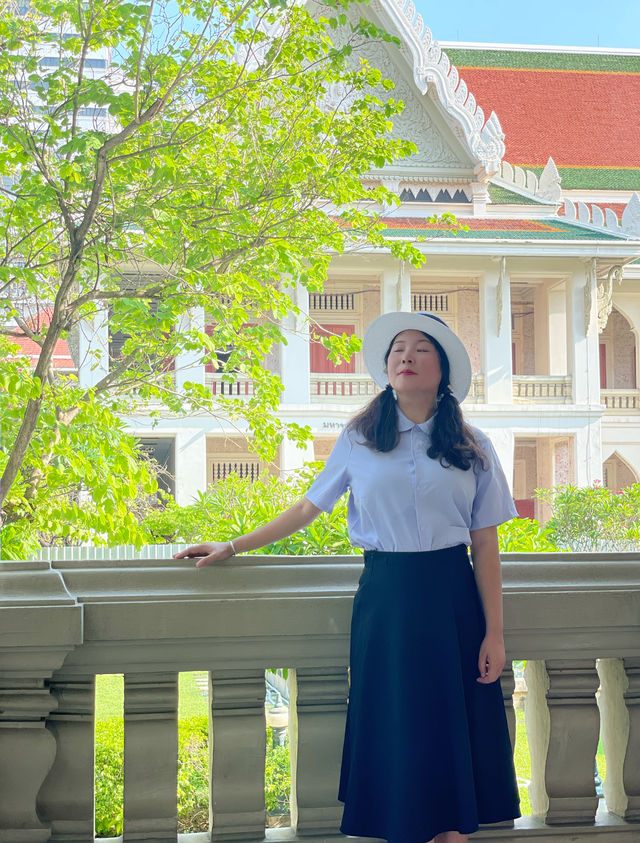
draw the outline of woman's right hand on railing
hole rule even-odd
[[[192,546],[184,550],[173,555],[173,559],[188,558],[197,558],[200,560],[196,563],[196,567],[202,567],[222,561],[235,555],[230,542],[220,542],[204,543]]]

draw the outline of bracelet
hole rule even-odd
[[[237,552],[234,545],[233,540],[228,540],[228,542],[231,546],[233,553],[234,556],[237,555]]]

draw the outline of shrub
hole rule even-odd
[[[640,522],[637,515],[640,510],[640,483],[632,485],[617,493],[596,483],[590,487],[578,487],[571,485],[536,490],[535,497],[550,504],[554,514],[547,524],[550,539],[560,548],[575,552],[640,550]]]
[[[209,784],[208,715],[200,715],[179,721],[178,754],[178,833],[207,831],[209,814]],[[97,837],[113,837],[121,835],[123,831],[124,738],[123,720],[120,716],[96,721],[95,831]],[[272,730],[267,726],[267,747],[265,771],[265,806],[270,815],[288,813],[290,796],[290,757],[288,732],[284,746],[273,746]]]
[[[290,809],[290,749],[288,731],[286,732],[284,745],[274,747],[272,743],[272,729],[267,726],[267,746],[265,776],[265,800],[267,812],[273,814],[279,814],[288,813]]]
[[[115,837],[123,834],[124,732],[122,717],[113,717],[96,721],[95,774],[95,826],[96,836],[105,837]]]
[[[550,539],[551,530],[547,528],[543,529],[535,519],[517,518],[498,526],[499,548],[501,552],[553,552],[559,550]]]
[[[232,474],[210,487],[206,493],[199,493],[194,505],[179,507],[172,498],[165,496],[166,508],[151,512],[143,524],[156,542],[197,542],[214,539],[224,541],[253,530],[274,518],[303,496],[324,463],[309,463],[286,479],[264,474],[254,481]],[[323,513],[306,528],[282,540],[257,550],[252,553],[292,555],[345,554],[349,555],[360,553],[361,549],[352,547],[349,539],[346,520],[347,500],[345,495],[337,504],[331,514]]]
[[[198,715],[179,722],[178,758],[178,833],[204,831],[208,830],[209,802],[209,784],[208,715]]]

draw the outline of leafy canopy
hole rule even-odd
[[[395,40],[363,18],[356,2],[332,0],[307,8],[277,0],[83,0],[33,0],[27,14],[5,12],[0,20],[0,294],[2,446],[0,454],[6,553],[24,553],[39,537],[142,542],[143,534],[128,513],[134,500],[154,493],[154,472],[140,462],[136,444],[118,418],[124,413],[156,416],[207,413],[246,421],[254,449],[269,460],[285,434],[297,442],[309,437],[309,428],[280,422],[275,415],[283,385],[264,360],[284,338],[281,320],[292,311],[300,315],[290,296],[295,285],[321,291],[331,255],[369,243],[419,265],[423,257],[411,243],[385,239],[381,214],[398,199],[383,187],[364,188],[362,175],[415,151],[414,145],[391,135],[393,118],[404,106],[388,94],[393,85],[365,59],[367,43]],[[247,401],[220,395],[179,368],[187,357],[192,365],[211,364],[228,382],[244,376],[254,381],[254,393]],[[323,337],[335,360],[359,348],[358,338]],[[67,343],[75,365],[84,364],[82,380],[59,366],[60,343]],[[22,354],[28,342],[37,351],[34,369]],[[106,323],[118,344],[107,341]]]

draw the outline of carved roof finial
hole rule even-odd
[[[621,225],[622,231],[633,238],[640,237],[640,197],[637,192],[634,192],[622,214]]]
[[[536,195],[541,198],[556,203],[562,202],[562,198],[561,177],[552,157],[550,157],[541,174]]]

